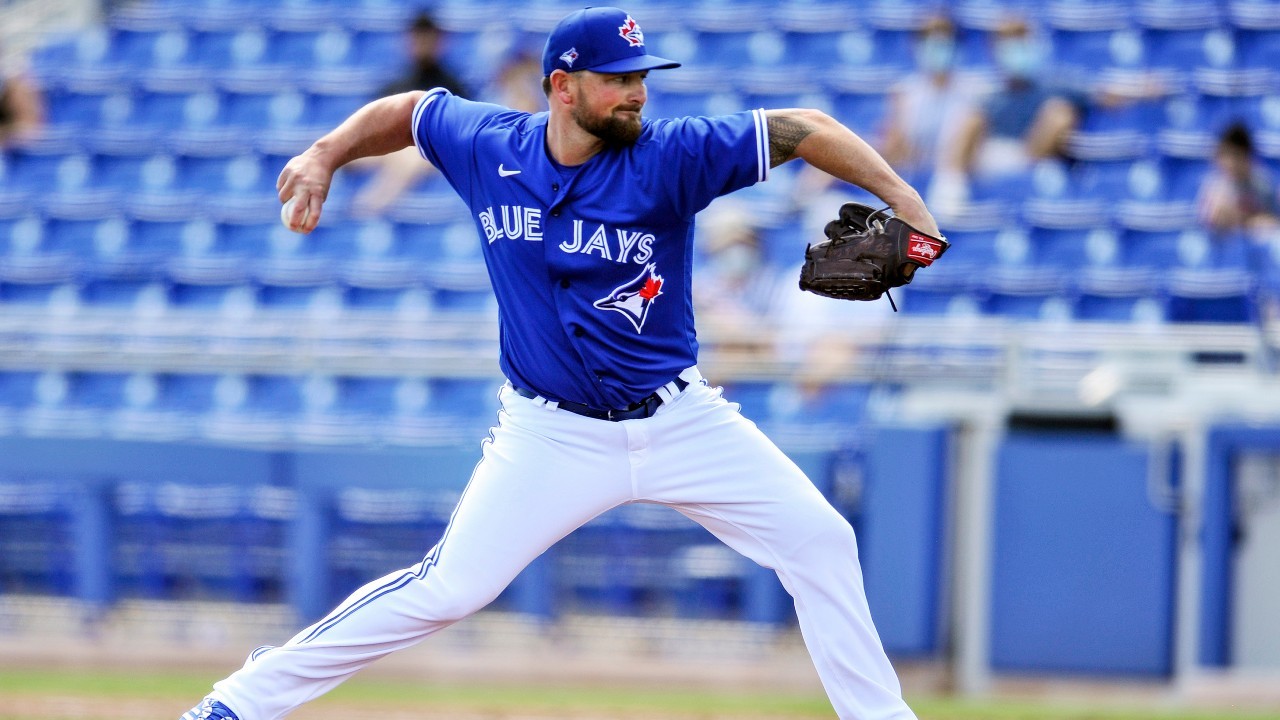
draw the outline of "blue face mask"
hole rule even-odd
[[[940,72],[948,70],[952,65],[955,53],[955,44],[953,40],[946,37],[931,36],[923,39],[916,48],[916,60],[919,67],[923,70],[929,72]]]
[[[996,60],[1001,69],[1013,77],[1027,79],[1034,77],[1042,67],[1043,58],[1039,48],[1036,44],[1028,40],[1008,40],[999,44],[996,50]]]

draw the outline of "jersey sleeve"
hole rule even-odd
[[[421,155],[436,168],[464,198],[468,196],[470,174],[468,170],[477,131],[501,108],[489,104],[470,101],[456,96],[444,88],[436,88],[427,92],[414,108],[411,129],[414,142]]]
[[[766,180],[770,166],[768,129],[763,109],[723,116],[681,118],[662,123],[658,130],[660,137],[668,146],[663,154],[663,174],[674,191],[673,202],[682,216],[690,217],[707,206],[715,198]]]

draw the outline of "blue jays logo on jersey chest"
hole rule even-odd
[[[641,332],[651,306],[657,297],[662,294],[664,278],[656,273],[656,265],[650,262],[636,278],[616,288],[607,296],[596,301],[593,306],[598,309],[615,311],[621,313],[631,322],[637,333]]]

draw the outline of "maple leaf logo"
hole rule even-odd
[[[661,289],[663,282],[660,277],[646,277],[643,287],[639,291],[639,296],[645,300],[651,300],[661,294]]]
[[[619,27],[620,35],[622,38],[626,39],[631,47],[640,47],[644,45],[644,36],[639,26],[629,14],[626,19],[623,25]]]

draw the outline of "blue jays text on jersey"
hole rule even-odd
[[[652,392],[698,361],[691,296],[693,217],[715,198],[766,179],[768,168],[768,138],[763,110],[706,118],[647,120],[635,145],[605,149],[579,167],[556,164],[546,150],[547,113],[530,114],[462,99],[440,88],[430,91],[414,110],[412,131],[419,150],[437,168],[472,210],[499,306],[502,370],[513,383],[554,399],[583,403],[601,408],[623,407]]]

